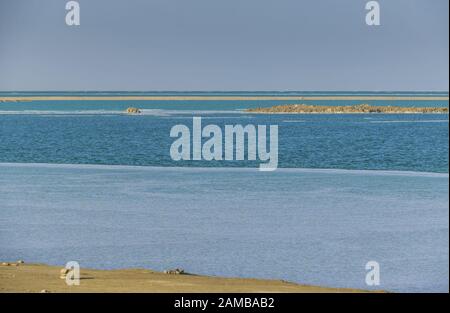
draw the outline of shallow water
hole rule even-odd
[[[396,291],[448,291],[449,263],[448,182],[448,114],[367,115],[261,115],[242,112],[243,108],[292,103],[286,101],[33,101],[20,103],[0,103],[0,260],[18,259],[61,265],[70,260],[79,261],[82,267],[107,268],[144,267],[159,270],[178,267],[200,274],[281,279],[325,286],[366,288],[364,264],[374,259],[381,267],[381,289]],[[192,116],[202,116],[203,126],[213,123],[222,127],[226,124],[275,124],[279,126],[279,170],[268,173],[257,172],[258,162],[175,162],[170,159],[169,151],[173,138],[168,137],[171,127],[179,123],[192,127]],[[448,106],[448,101],[395,101],[396,106]],[[361,101],[301,101],[305,103],[335,105],[357,104]],[[142,116],[129,116],[121,113],[129,106],[143,108]],[[258,95],[262,93],[222,93],[228,95]],[[377,105],[393,105],[385,101],[367,101]],[[310,92],[303,95],[330,95],[330,93]],[[0,92],[4,96],[25,94]],[[141,93],[147,95],[174,94],[168,93]],[[201,95],[217,95],[221,93],[197,93]],[[37,92],[28,95],[51,95]],[[301,94],[288,92],[281,95]],[[338,95],[367,93],[342,93]]]
[[[145,110],[143,116],[129,116],[109,111],[79,112],[64,111],[57,113],[50,111],[31,114],[0,114],[0,162],[29,163],[101,164],[114,165],[181,166],[208,167],[259,167],[260,161],[209,162],[201,161],[189,161],[175,162],[170,157],[170,147],[175,139],[168,136],[173,125],[184,124],[192,129],[192,116],[201,116],[203,126],[213,123],[219,125],[223,129],[225,125],[279,125],[279,167],[290,168],[323,168],[396,170],[438,172],[448,173],[448,115],[438,114],[375,115],[371,114],[353,115],[272,115],[247,114],[236,111],[204,111],[197,107],[197,110],[175,110],[163,109]]]
[[[71,260],[77,260],[82,267],[109,268],[142,267],[158,270],[176,267],[198,274],[282,279],[309,284],[342,287],[371,288],[365,285],[365,264],[372,260],[379,262],[381,269],[381,284],[378,288],[394,291],[449,291],[449,278],[448,174],[407,172],[283,169],[268,174],[251,169],[168,168],[111,166],[0,164],[0,194],[1,202],[0,225],[0,260],[22,259],[60,265]]]

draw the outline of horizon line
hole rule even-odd
[[[166,90],[160,89],[162,90],[95,90],[91,89],[85,90],[1,90],[0,88],[0,92],[60,92],[150,92],[197,92],[201,93],[212,92],[221,92],[225,93],[242,92],[261,92],[265,93],[270,92],[322,92],[330,93],[333,92],[371,92],[375,93],[388,92],[414,93],[429,92],[434,92],[449,93],[449,90],[289,90],[225,90],[169,90],[171,89]]]

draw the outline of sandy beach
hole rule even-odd
[[[372,100],[393,101],[449,101],[449,96],[39,96],[19,97],[9,96],[7,97],[0,97],[0,102],[16,102],[39,101],[92,101],[96,100],[109,101],[143,100],[164,101],[247,101],[261,101],[268,100],[272,101],[281,100],[292,101],[315,100],[319,101],[324,100],[339,100],[350,101],[355,100],[368,101]]]
[[[201,293],[228,292],[278,292],[301,293],[343,293],[368,292],[363,290],[353,289],[328,288],[314,286],[300,285],[280,280],[269,280],[213,277],[188,274],[177,275],[169,274],[142,269],[98,270],[81,268],[80,286],[68,286],[60,276],[60,271],[63,267],[34,264],[20,264],[12,263],[8,266],[0,265],[0,292],[38,293],[43,292],[70,293],[75,292],[106,292],[110,293],[119,292],[147,292],[151,293],[162,292],[176,293],[181,292],[197,292]]]

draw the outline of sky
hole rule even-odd
[[[80,0],[80,26],[68,26],[65,22],[67,0],[0,0],[0,91],[94,90],[141,91],[173,90],[220,91],[266,90],[331,91],[374,90],[417,91],[430,90],[449,91],[449,0],[379,0],[381,26],[368,26],[365,21],[367,0],[119,0]]]

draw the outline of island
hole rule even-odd
[[[129,107],[128,109],[127,107],[126,113],[129,114],[139,114],[143,112],[139,109],[134,107]]]
[[[448,114],[448,107],[411,107],[389,106],[376,106],[365,104],[342,106],[329,106],[319,105],[297,104],[290,104],[288,105],[280,105],[269,107],[263,107],[246,109],[245,111],[249,113],[278,114],[352,114],[359,113],[363,114],[372,113],[395,114],[431,113],[436,114]]]

